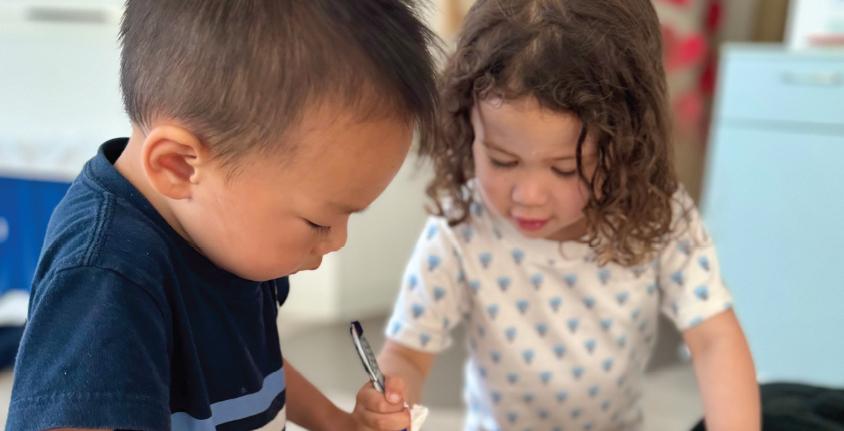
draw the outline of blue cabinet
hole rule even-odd
[[[68,187],[68,183],[48,181],[7,178],[0,177],[0,295],[12,289],[29,290],[33,274],[39,257],[44,236],[49,218],[55,206],[64,195]]]
[[[123,110],[119,88],[119,45],[117,37],[122,4],[112,0],[65,2],[40,0],[0,2],[0,94],[3,98],[0,104],[0,295],[11,289],[29,290],[31,276],[38,258],[48,220],[53,208],[66,191],[68,184],[78,173],[86,160],[94,155],[99,144],[110,138],[127,135],[131,129]]]
[[[785,380],[844,386],[844,53],[789,52],[776,46],[729,46],[724,52],[701,209],[719,250],[724,277],[736,297],[736,310],[748,337],[761,381]]]

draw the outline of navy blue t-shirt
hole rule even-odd
[[[255,429],[285,411],[285,381],[276,323],[278,307],[286,298],[289,286],[286,278],[262,283],[245,280],[217,267],[178,235],[143,196],[112,166],[127,144],[126,138],[105,142],[95,158],[88,162],[55,211],[48,228],[40,262],[34,278],[28,320],[15,367],[15,380],[6,430],[39,430],[60,427],[190,431]]]

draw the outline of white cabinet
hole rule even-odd
[[[724,278],[736,297],[736,310],[749,339],[761,381],[785,380],[844,386],[844,210],[844,53],[790,52],[774,46],[739,45],[726,48],[724,52],[702,206],[703,213],[720,253]]]

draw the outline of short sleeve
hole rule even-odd
[[[662,310],[675,324],[680,331],[687,330],[732,307],[732,298],[722,279],[715,247],[705,228],[698,212],[692,200],[682,188],[674,196],[674,218],[671,239],[664,248],[658,261],[659,284],[662,295]]]
[[[26,325],[15,367],[15,379],[6,429],[19,431],[36,430],[64,427],[151,430],[170,429],[169,394],[170,377],[168,348],[169,318],[164,315],[159,301],[152,294],[113,271],[89,267],[77,267],[59,271],[46,278],[36,286],[31,300],[29,320]]]
[[[432,216],[426,224],[406,268],[397,300],[386,330],[387,338],[414,349],[437,354],[449,347],[452,343],[451,330],[457,326],[468,309],[467,299],[464,287],[465,277],[456,246],[450,228],[445,220]]]

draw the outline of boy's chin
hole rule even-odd
[[[321,256],[314,258],[310,259],[307,261],[295,271],[294,270],[293,274],[303,271],[316,270],[321,266],[322,258]]]

